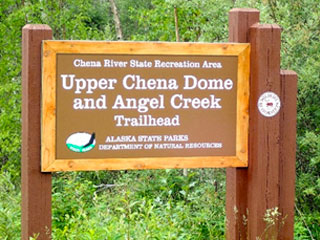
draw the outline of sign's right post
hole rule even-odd
[[[280,148],[279,171],[279,210],[285,222],[279,226],[280,229],[278,239],[285,240],[294,238],[294,222],[295,190],[295,179],[296,167],[295,163],[296,157],[296,130],[297,108],[297,74],[293,71],[285,70],[281,70],[280,76],[281,90],[281,95],[282,107],[280,111]]]
[[[251,50],[250,82],[249,159],[249,168],[227,169],[227,192],[226,201],[227,223],[227,240],[238,239],[293,239],[294,198],[295,178],[296,110],[297,82],[297,75],[291,71],[280,71],[280,54],[281,30],[278,25],[270,24],[259,24],[259,11],[252,9],[232,9],[229,15],[229,41],[234,42],[251,42]]]

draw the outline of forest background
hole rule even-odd
[[[228,38],[228,11],[235,7],[250,7],[260,10],[262,23],[278,23],[282,28],[281,68],[295,70],[299,75],[298,92],[297,157],[296,163],[295,239],[320,239],[320,38],[320,0],[314,0],[167,0],[1,0],[0,5],[0,195],[0,239],[20,239],[21,195],[20,172],[21,150],[21,29],[26,24],[48,24],[53,30],[54,39],[130,40],[149,41],[174,41],[179,40],[185,42],[226,42]],[[76,239],[202,239],[225,239],[225,169],[198,169],[189,171],[185,174],[180,170],[118,171],[53,173],[53,239],[65,240]],[[114,3],[117,9],[121,33],[115,23]]]

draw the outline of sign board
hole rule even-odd
[[[49,172],[53,171],[141,169],[221,167],[247,167],[248,139],[249,64],[250,44],[172,43],[146,42],[117,42],[51,41],[43,41],[42,111],[42,171]]]

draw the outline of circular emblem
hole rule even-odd
[[[67,147],[72,151],[81,153],[90,151],[91,150],[95,147],[96,143],[95,137],[95,133],[90,134],[85,132],[77,132],[72,134],[67,138],[66,143]]]
[[[257,103],[259,111],[263,116],[268,117],[272,117],[276,115],[279,111],[281,106],[281,102],[279,97],[278,96],[278,95],[273,92],[265,92],[259,97],[258,104]]]

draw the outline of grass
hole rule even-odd
[[[189,170],[188,176],[184,177],[181,170],[168,170],[142,171],[59,173],[53,176],[53,211],[52,238],[60,240],[76,240],[131,239],[163,239],[168,240],[188,239],[196,240],[225,239],[225,170],[205,169]],[[14,185],[10,174],[4,172],[0,176],[0,240],[11,240],[20,239],[20,222],[21,214],[20,203],[21,199],[20,186]],[[306,227],[305,222],[308,216],[296,217],[295,230],[295,239],[310,239],[310,233]]]
[[[148,171],[122,172],[111,187],[102,184],[98,187],[89,181],[85,183],[71,184],[62,185],[65,198],[61,198],[61,191],[54,193],[54,223],[56,227],[53,231],[54,239],[183,239],[221,239],[224,235],[224,193],[223,181],[218,193],[211,182],[214,177],[204,179],[200,171],[191,171],[186,178],[178,170],[162,170],[160,171]],[[75,182],[75,174],[65,175],[68,183]],[[83,195],[83,186],[91,190]]]

